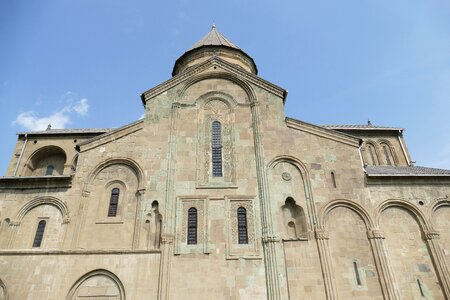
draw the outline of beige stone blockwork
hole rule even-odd
[[[422,235],[418,224],[413,215],[404,209],[400,208],[389,208],[381,214],[380,226],[385,234],[389,259],[392,265],[395,277],[401,297],[401,299],[444,299],[429,252],[426,245],[422,239]]]

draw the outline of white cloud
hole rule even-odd
[[[74,112],[77,116],[82,116],[86,115],[89,109],[88,98],[84,98],[74,103],[64,107],[60,110],[48,116],[39,117],[37,113],[33,111],[29,111],[21,113],[17,116],[15,120],[12,124],[15,125],[19,125],[24,128],[32,131],[45,130],[50,123],[53,129],[60,129],[64,128],[71,123],[71,117]]]
[[[89,109],[88,99],[86,98],[84,98],[79,101],[79,102],[72,106],[73,109],[77,114],[82,116],[87,114],[87,113]]]

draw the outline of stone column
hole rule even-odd
[[[443,253],[443,250],[439,242],[439,238],[440,236],[438,232],[432,231],[423,231],[423,237],[430,252],[430,255],[434,265],[437,274],[436,274],[438,278],[441,285],[442,291],[446,300],[450,299],[450,273],[447,264],[446,259]]]
[[[385,238],[383,234],[380,230],[376,229],[372,229],[367,231],[367,235],[370,242],[378,274],[380,280],[381,288],[383,293],[384,299],[389,299],[396,300],[400,298],[396,285],[395,280],[390,263],[388,257],[385,245]]]
[[[287,280],[285,271],[283,246],[280,239],[273,230],[273,218],[269,193],[268,179],[266,169],[260,127],[259,103],[255,101],[251,103],[252,122],[256,164],[257,178],[259,194],[259,199],[261,210],[262,243],[263,247],[266,276],[267,298],[272,300],[284,299],[288,299],[288,293]]]
[[[164,202],[165,206],[165,214],[163,219],[164,225],[163,223],[161,246],[160,269],[158,291],[158,300],[165,300],[169,299],[169,288],[171,265],[171,257],[173,254],[173,249],[175,230],[175,218],[176,204],[174,194],[174,181],[175,169],[174,164],[176,149],[176,142],[177,122],[179,114],[180,103],[172,103],[171,126],[169,139],[168,162],[167,168],[166,191]]]
[[[331,256],[329,250],[329,242],[328,244],[329,236],[329,232],[322,228],[317,228],[315,231],[316,240],[317,240],[318,249],[322,270],[325,288],[326,296],[328,300],[333,300],[338,299],[335,283],[334,275]]]

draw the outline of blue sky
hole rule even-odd
[[[144,91],[170,78],[173,64],[177,58],[208,32],[213,21],[223,34],[254,58],[259,70],[259,76],[289,90],[285,115],[316,124],[365,124],[369,118],[374,125],[406,127],[405,138],[413,159],[419,165],[450,168],[450,18],[450,2],[446,0],[436,1],[398,0],[299,1],[189,1],[116,1],[112,0],[40,1],[2,0],[0,4],[0,150],[0,174],[4,174],[16,141],[16,131],[43,129],[51,121],[53,128],[118,127],[136,120],[142,115],[143,109],[139,96]]]

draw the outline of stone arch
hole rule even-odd
[[[107,270],[103,269],[98,269],[90,272],[86,274],[79,278],[69,291],[66,299],[69,300],[87,299],[91,298],[96,299],[96,297],[107,297],[108,299],[121,300],[125,300],[125,290],[123,285],[119,278],[113,273]],[[80,289],[85,286],[89,287],[89,289]],[[79,299],[79,296],[84,297]]]
[[[450,206],[450,200],[448,196],[445,197],[436,199],[433,201],[432,202],[430,206],[430,211],[429,213],[431,218],[434,212],[441,207],[446,206]]]
[[[198,82],[203,80],[210,79],[224,79],[229,80],[238,85],[242,88],[247,95],[249,102],[252,103],[256,101],[256,95],[254,91],[249,84],[244,81],[240,78],[232,73],[220,72],[213,72],[211,73],[198,75],[193,77],[186,81],[180,90],[178,94],[178,98],[181,99],[189,87]]]
[[[26,163],[22,175],[25,176],[35,175],[38,176],[45,176],[44,164],[52,164],[56,172],[61,176],[64,172],[65,166],[67,159],[67,155],[65,151],[61,148],[57,146],[53,145],[48,145],[50,146],[45,146],[38,149],[31,154]]]
[[[229,110],[231,114],[235,108],[233,107],[239,104],[236,101],[232,96],[227,93],[219,91],[211,91],[204,94],[197,98],[196,103],[198,105],[203,108],[207,105],[208,102],[216,100],[220,101],[227,105],[227,106]]]
[[[2,279],[0,277],[0,300],[7,300],[9,299],[8,292],[6,286],[6,285]]]
[[[442,252],[449,267],[450,265],[450,233],[448,229],[450,226],[450,200],[447,195],[445,198],[441,198],[434,200],[431,204],[429,216],[434,229],[439,235],[439,243],[443,251]]]
[[[267,168],[267,172],[270,173],[278,164],[282,163],[286,163],[291,165],[300,173],[302,182],[304,189],[306,205],[306,211],[308,212],[309,222],[307,225],[308,230],[312,230],[309,228],[315,224],[316,224],[316,211],[314,203],[312,194],[312,190],[310,182],[310,174],[307,167],[302,161],[295,157],[290,155],[280,155],[275,157],[268,163]]]
[[[372,140],[368,140],[364,141],[365,161],[367,165],[371,165],[367,162],[372,161],[373,163],[373,165],[380,165],[380,155],[377,142],[376,142]],[[372,147],[373,149],[373,153],[370,152],[369,147]],[[370,160],[369,158],[370,156]]]
[[[441,285],[435,283],[439,282],[438,275],[439,268],[436,263],[436,258],[433,250],[433,246],[430,246],[430,239],[435,233],[429,221],[421,210],[415,205],[410,202],[403,199],[389,199],[379,204],[376,210],[376,223],[383,233],[387,257],[392,268],[398,289],[401,298],[408,299],[418,299],[422,297],[428,299],[439,298],[443,297]]]
[[[16,215],[14,223],[16,225],[20,225],[20,223],[24,217],[29,211],[38,206],[48,204],[56,207],[60,211],[63,218],[63,223],[69,223],[70,219],[69,212],[67,204],[63,201],[53,196],[40,196],[34,198],[28,202],[20,209]]]
[[[420,228],[422,232],[427,232],[433,230],[431,225],[422,211],[417,207],[411,203],[405,200],[401,199],[389,199],[379,204],[375,211],[375,225],[377,228],[379,227],[381,215],[383,211],[391,207],[396,207],[405,209],[408,212],[412,214],[412,215],[418,223]]]
[[[318,224],[320,228],[325,225],[329,214],[332,210],[338,207],[344,207],[349,209],[356,213],[364,222],[368,231],[376,227],[373,219],[364,207],[357,203],[353,201],[345,199],[337,199],[328,203],[323,207],[321,209],[319,213],[319,217]]]
[[[121,157],[111,158],[104,161],[98,164],[91,172],[87,177],[84,185],[83,192],[89,192],[89,185],[96,177],[101,171],[109,166],[117,164],[122,164],[127,166],[131,168],[135,174],[138,181],[138,190],[144,189],[145,177],[143,170],[137,162],[129,158]]]
[[[389,163],[385,160],[387,160],[386,155],[388,155],[390,160],[391,160],[391,165],[395,166],[398,165],[398,158],[397,158],[395,150],[390,141],[386,139],[378,139],[378,142],[381,149],[379,150],[384,152],[380,155],[386,159],[382,160],[387,163]],[[384,147],[386,147],[386,152],[384,151]]]

